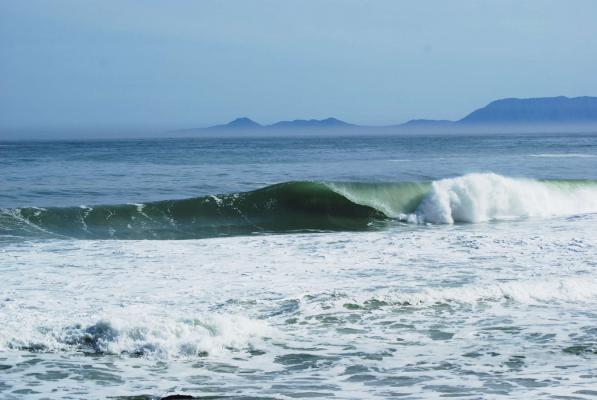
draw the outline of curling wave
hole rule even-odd
[[[526,179],[516,179],[487,173],[485,174],[472,174],[450,179],[445,179],[433,182],[431,190],[418,207],[415,214],[406,218],[418,222],[443,223],[467,222],[471,223],[495,220],[505,220],[536,217],[564,216],[597,212],[597,181],[563,180],[541,181]]]
[[[597,212],[597,181],[563,180],[544,181],[510,178],[488,172],[429,182],[377,183],[315,182],[285,182],[249,192],[146,203],[58,208],[20,208],[0,210],[0,236],[59,237],[91,239],[183,239],[279,232],[357,230],[376,229],[392,219],[413,223],[452,224],[539,217],[563,216]]]

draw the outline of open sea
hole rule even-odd
[[[217,399],[286,399],[309,398],[364,399],[433,399],[453,396],[465,399],[597,399],[597,134],[404,136],[334,136],[245,137],[88,141],[0,142],[0,399],[95,399],[148,400],[176,394]]]

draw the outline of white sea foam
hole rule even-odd
[[[0,261],[0,337],[2,377],[9,398],[20,398],[30,388],[40,392],[27,398],[104,398],[145,393],[158,397],[176,393],[226,395],[280,397],[316,392],[326,397],[385,399],[397,382],[409,397],[436,397],[442,388],[456,388],[470,397],[484,397],[485,382],[501,384],[507,389],[500,398],[535,398],[557,389],[566,397],[595,386],[595,378],[588,371],[594,368],[595,318],[597,279],[594,266],[597,246],[597,214],[578,218],[533,219],[522,223],[436,226],[430,229],[397,225],[382,231],[276,235],[180,241],[57,240],[3,243]],[[82,357],[83,352],[95,353],[94,357]],[[571,384],[563,387],[560,378]]]
[[[84,321],[50,320],[32,315],[20,317],[20,322],[11,329],[6,324],[0,335],[0,350],[20,349],[39,351],[83,351],[107,354],[130,354],[164,359],[208,355],[218,355],[233,350],[242,350],[260,341],[262,337],[272,334],[272,329],[263,321],[251,319],[241,315],[224,315],[214,314],[185,318],[165,317],[147,313],[145,307],[129,307],[119,312],[113,310],[94,322],[90,318]]]
[[[558,301],[571,302],[594,301],[597,297],[597,279],[590,277],[571,277],[542,280],[535,280],[515,281],[485,285],[467,285],[459,287],[445,288],[430,288],[414,293],[406,293],[402,292],[390,293],[374,298],[391,304],[420,305],[431,305],[435,303],[447,303],[451,302],[472,304],[480,302],[509,301],[525,304],[533,304]]]
[[[546,182],[527,179],[510,178],[491,173],[474,173],[455,178],[441,180],[433,182],[431,191],[423,200],[414,214],[401,216],[411,222],[447,223],[462,222],[477,222],[534,217],[543,217],[562,216],[597,212],[597,185],[585,184],[576,184],[569,182]]]

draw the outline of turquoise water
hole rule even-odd
[[[151,399],[172,394],[234,398],[432,398],[456,396],[466,398],[590,398],[595,395],[597,340],[597,135],[530,135],[526,136],[484,136],[220,138],[69,142],[0,142],[0,398],[134,398]]]

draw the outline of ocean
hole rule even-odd
[[[597,392],[597,135],[560,133],[547,135],[369,136],[207,137],[167,139],[0,142],[0,399],[155,399],[174,394],[216,399],[307,398],[367,399],[460,397],[465,399],[596,398]]]

